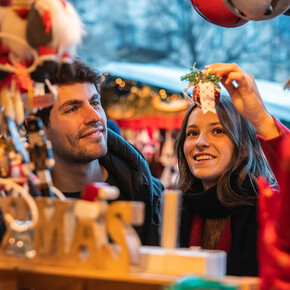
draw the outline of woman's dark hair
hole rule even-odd
[[[98,93],[100,93],[101,88],[102,76],[99,71],[94,68],[80,58],[75,58],[71,66],[71,71],[69,74],[66,69],[68,64],[59,64],[57,69],[55,73],[51,74],[49,77],[51,84],[58,85],[67,85],[77,83],[84,83],[86,82],[94,84]],[[51,106],[40,110],[35,114],[41,118],[45,126],[48,126],[49,122],[50,112],[53,106]]]
[[[234,145],[234,150],[232,158],[230,162],[220,177],[217,184],[217,194],[219,199],[222,204],[228,207],[232,207],[240,205],[252,205],[256,204],[257,196],[252,196],[242,191],[242,185],[247,176],[255,189],[258,176],[263,176],[272,186],[276,186],[276,180],[266,160],[252,124],[238,113],[232,103],[229,97],[225,96],[221,96],[221,100],[216,107],[218,117],[226,133]],[[188,110],[184,118],[181,129],[175,143],[175,152],[178,160],[179,172],[178,187],[184,192],[195,187],[200,181],[191,172],[186,160],[183,148],[186,136],[186,129],[189,117],[192,112],[197,106],[193,104]],[[235,182],[237,187],[242,194],[238,194],[232,189],[231,182],[231,177],[236,178]]]

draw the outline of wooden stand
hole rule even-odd
[[[70,200],[60,201],[47,198],[35,198],[40,217],[35,229],[24,232],[25,236],[19,236],[19,245],[14,233],[6,223],[7,230],[2,242],[0,254],[0,290],[32,289],[43,290],[63,290],[124,289],[128,290],[133,289],[144,290],[163,289],[165,285],[173,284],[180,275],[194,270],[194,275],[206,275],[212,279],[225,281],[224,271],[217,271],[225,265],[225,254],[218,251],[194,253],[189,250],[142,247],[138,236],[131,225],[140,225],[144,218],[144,204],[139,202],[116,201],[108,206],[102,203]],[[21,198],[0,197],[0,207],[4,214],[8,213],[21,220],[26,220],[30,218],[28,209]],[[233,284],[252,288],[240,288],[256,290],[259,283],[258,279],[237,278],[231,277]],[[29,239],[24,241],[35,252],[35,256],[26,255],[23,246],[23,237]],[[89,254],[85,258],[80,255],[84,249]],[[108,242],[107,233],[113,242]]]

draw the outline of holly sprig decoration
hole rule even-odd
[[[183,76],[181,76],[181,80],[184,81],[189,81],[191,85],[195,86],[200,82],[204,83],[207,82],[211,82],[215,84],[217,84],[221,79],[221,78],[213,74],[209,73],[209,70],[207,73],[203,73],[201,70],[197,70],[194,65],[194,67],[191,68],[191,72]]]

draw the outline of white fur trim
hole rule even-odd
[[[58,55],[53,55],[49,54],[47,55],[43,55],[38,57],[38,65],[43,63],[45,61],[52,61],[59,62],[60,59]]]
[[[81,43],[81,39],[84,32],[84,26],[79,17],[76,11],[72,5],[68,2],[66,2],[66,6],[64,7],[60,0],[35,0],[35,7],[39,12],[41,16],[46,9],[51,13],[52,23],[52,33],[53,39],[50,45],[55,48],[56,48],[59,54],[62,54],[67,51],[72,55],[76,53],[76,46]]]

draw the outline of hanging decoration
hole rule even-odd
[[[215,106],[219,103],[220,97],[220,87],[217,83],[222,79],[210,73],[210,70],[204,71],[197,70],[194,65],[191,69],[191,72],[181,77],[181,81],[189,81],[189,86],[183,90],[184,97],[191,103],[196,104],[201,109],[203,113],[210,112],[216,113]],[[194,87],[191,98],[187,93],[188,88]]]
[[[248,20],[255,20],[255,21],[271,19],[285,12],[289,9],[290,5],[289,0],[268,1],[262,0],[253,1],[251,0],[223,0],[224,3],[230,11],[239,17]]]
[[[199,0],[191,0],[191,3],[193,7],[198,13],[199,15],[209,22],[216,25],[229,28],[232,27],[237,27],[246,24],[248,21],[236,15],[230,10],[228,8],[223,2],[223,0],[213,0],[209,1]]]

